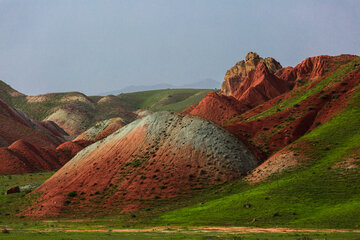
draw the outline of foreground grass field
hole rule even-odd
[[[308,233],[300,232],[283,234],[285,233],[245,233],[241,234],[213,232],[207,233],[186,231],[170,232],[124,232],[126,233],[108,231],[104,232],[47,232],[25,231],[12,231],[7,234],[1,234],[1,239],[19,240],[23,239],[44,240],[42,239],[63,240],[65,239],[70,240],[75,239],[79,240],[84,239],[88,240],[95,239],[93,240],[120,239],[124,240],[129,239],[130,240],[154,239],[163,240],[170,239],[175,240],[179,239],[200,240],[221,240],[265,240],[313,240],[317,239],[328,240],[332,239],[335,240],[341,240],[345,239],[350,240],[358,240],[360,236],[358,233]]]
[[[39,173],[26,174],[12,175],[0,175],[0,226],[3,224],[8,223],[12,221],[12,219],[18,219],[18,217],[14,218],[13,215],[17,213],[29,203],[27,198],[24,196],[33,189],[38,186],[51,176],[55,172],[41,172]],[[27,187],[19,193],[12,194],[6,195],[6,190],[13,186]]]

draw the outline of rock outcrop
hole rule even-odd
[[[270,57],[263,59],[258,54],[253,52],[249,52],[246,56],[245,60],[238,62],[231,68],[227,71],[224,78],[224,82],[222,83],[221,90],[222,94],[226,95],[230,95],[234,93],[238,88],[245,78],[250,71],[255,70],[259,63],[264,63],[267,67],[271,73],[275,73],[278,70],[282,68],[281,64],[274,59]]]
[[[20,190],[19,186],[15,186],[10,188],[6,191],[7,196],[8,194],[19,193],[20,191]]]
[[[232,95],[242,104],[252,107],[256,106],[262,103],[278,96],[290,90],[289,83],[273,75],[264,62],[257,65],[256,69],[249,72],[239,87]]]

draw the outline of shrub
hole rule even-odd
[[[326,99],[330,96],[327,94],[323,94],[323,96],[322,94],[320,98],[322,99]]]
[[[317,120],[314,124],[314,126],[319,126],[321,123],[318,121]]]
[[[73,197],[77,196],[77,192],[75,191],[70,191],[67,195],[67,196],[72,197]]]

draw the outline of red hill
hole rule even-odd
[[[72,211],[76,214],[95,212],[100,208],[105,212],[123,212],[132,211],[154,199],[172,198],[178,195],[211,185],[218,184],[237,178],[257,166],[257,160],[247,148],[236,138],[225,130],[210,122],[200,118],[165,112],[160,112],[145,117],[127,125],[105,139],[89,146],[80,152],[47,181],[35,191],[41,195],[39,203],[32,208],[26,213],[34,216],[57,215],[66,210]],[[70,197],[69,192],[73,192]]]
[[[232,96],[226,96],[215,92],[211,92],[206,95],[204,99],[197,104],[190,107],[184,110],[183,113],[187,113],[195,116],[199,116],[217,123],[221,123],[237,115],[241,112],[243,112],[248,109],[249,109],[246,105],[242,104],[238,101]]]
[[[11,107],[5,103],[0,99],[0,143],[2,147],[8,146],[18,139],[23,139],[27,141],[42,147],[47,147],[54,148],[58,145],[65,141],[67,134],[60,128],[54,123],[51,124],[51,129],[47,127],[50,123],[44,123],[45,127],[41,124],[34,120],[26,114]]]
[[[0,148],[0,174],[18,174],[41,171],[49,171],[53,170],[58,169],[69,160],[66,156],[59,152],[54,149],[39,147],[29,143],[23,140],[18,140],[11,145],[7,148]]]

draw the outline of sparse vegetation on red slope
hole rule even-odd
[[[345,107],[347,102],[351,97],[357,84],[358,84],[360,76],[359,58],[358,58],[340,67],[330,75],[319,81],[316,81],[308,87],[295,89],[290,92],[273,99],[272,102],[278,104],[267,110],[268,103],[260,106],[234,119],[230,122],[223,124],[226,129],[249,141],[268,156],[274,153],[302,136],[328,120],[335,115]],[[259,113],[260,108],[265,111]],[[324,94],[329,97],[323,98]],[[254,117],[253,111],[257,113]]]
[[[254,168],[257,164],[257,160],[238,139],[220,127],[208,121],[196,117],[166,112],[158,112],[127,125],[114,134],[105,139],[93,144],[78,154],[43,185],[36,190],[41,196],[38,203],[25,213],[35,216],[61,215],[74,214],[78,216],[91,213],[95,215],[108,214],[112,212],[132,212],[145,207],[155,200],[159,201],[168,199],[213,185],[218,185],[237,178]],[[68,200],[66,192],[76,191],[78,195]]]

